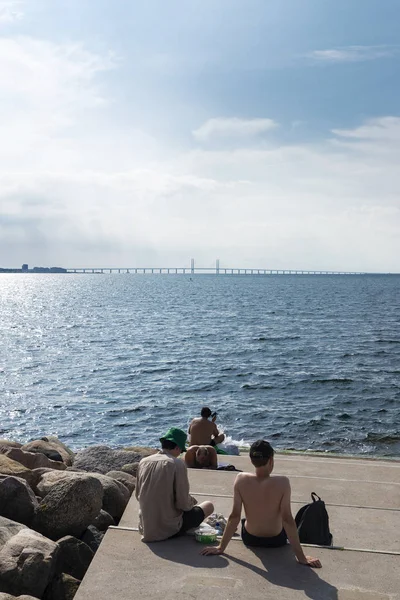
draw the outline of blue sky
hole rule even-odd
[[[148,0],[139,4],[120,0],[36,0],[24,1],[0,0],[0,130],[0,266],[17,266],[23,262],[72,266],[183,266],[193,255],[199,265],[209,266],[219,256],[222,266],[400,271],[400,174],[400,66],[400,5],[397,0],[217,0]]]

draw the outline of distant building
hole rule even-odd
[[[22,267],[22,272],[27,272],[28,270],[28,264],[23,264]]]

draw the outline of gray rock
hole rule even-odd
[[[26,526],[12,520],[0,516],[0,551],[5,544],[15,535],[20,531],[27,528]]]
[[[119,520],[121,517],[129,501],[130,495],[129,491],[124,484],[108,476],[97,473],[90,473],[90,476],[96,477],[103,487],[103,492],[102,509],[110,514],[114,519]]]
[[[131,475],[136,478],[139,464],[139,462],[135,462],[137,463],[129,463],[122,466],[120,470]]]
[[[65,536],[57,541],[59,548],[56,569],[56,574],[66,573],[79,580],[82,580],[93,558],[94,554],[93,550],[84,542],[72,536]]]
[[[96,529],[93,525],[90,525],[81,537],[81,540],[84,542],[95,552],[97,551],[105,534]]]
[[[68,477],[55,483],[39,505],[32,523],[32,528],[52,539],[58,539],[67,535],[79,537],[87,527],[96,517],[102,508],[103,488],[100,482],[96,478],[86,475]]]
[[[22,447],[22,444],[14,441],[4,439],[0,439],[0,448],[2,447],[6,447],[10,448],[11,447],[18,448]]]
[[[91,524],[92,525],[97,529],[102,532],[105,532],[108,528],[110,526],[115,526],[115,521],[111,515],[102,509],[99,514]]]
[[[143,456],[140,452],[134,452],[122,450],[116,450],[106,446],[93,446],[80,451],[76,455],[74,463],[74,467],[85,471],[105,474],[113,470],[120,470],[122,466],[131,463],[139,462]]]
[[[67,445],[60,441],[58,437],[54,436],[46,436],[41,438],[42,440],[47,442],[59,452],[63,458],[63,461],[69,466],[73,464],[75,456],[75,454]]]
[[[58,471],[50,471],[46,470],[40,474],[40,478],[36,484],[35,490],[38,496],[44,498],[54,485],[61,481],[70,480],[74,478],[78,478],[87,476],[87,473],[77,472],[71,472],[67,470],[62,472]],[[36,473],[36,470],[33,472]]]
[[[63,573],[61,575],[57,575],[51,582],[47,588],[43,597],[43,600],[73,600],[75,595],[78,590],[80,583],[81,582],[70,575]]]
[[[128,473],[121,471],[109,471],[106,475],[118,481],[127,487],[131,496],[136,486],[136,478]]]
[[[10,448],[4,453],[11,459],[18,462],[24,466],[29,469],[44,468],[48,468],[60,470],[66,469],[66,465],[62,462],[56,460],[52,460],[42,453],[31,452],[16,448]]]
[[[5,475],[20,477],[26,480],[30,484],[32,480],[32,471],[22,465],[18,462],[13,460],[4,454],[0,453],[0,474]]]
[[[18,522],[29,526],[33,519],[35,511],[38,505],[38,502],[32,490],[24,479],[11,476],[4,477],[0,476],[0,515]]]
[[[32,530],[25,528],[12,537],[3,547],[0,552],[0,591],[16,595],[24,594],[31,595],[41,598],[54,573],[58,548],[57,544]]]
[[[5,593],[1,593],[0,591],[0,600],[38,600],[37,598],[29,595],[26,595],[16,596]]]
[[[63,462],[63,458],[58,450],[48,442],[43,440],[34,440],[22,446],[22,450],[33,453],[38,453],[43,454],[53,461]]]
[[[110,514],[114,519],[118,519],[122,516],[130,497],[130,492],[124,484],[108,476],[97,473],[78,472],[70,470],[60,472],[54,471],[44,473],[41,478],[35,489],[37,494],[43,498],[46,498],[48,493],[53,489],[53,487],[61,481],[69,481],[75,479],[81,479],[90,476],[97,479],[101,484],[104,492],[101,494],[102,502],[101,508]]]

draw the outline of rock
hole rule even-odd
[[[106,446],[93,446],[80,451],[76,455],[74,463],[74,467],[83,471],[94,472],[105,474],[113,470],[120,470],[122,466],[131,463],[139,462],[143,456],[141,453],[122,450],[116,450]]]
[[[0,516],[0,551],[5,544],[15,535],[20,531],[27,528],[26,526],[12,520]]]
[[[62,462],[56,460],[52,460],[42,453],[31,452],[16,448],[9,448],[5,454],[11,459],[20,463],[27,468],[32,470],[38,468],[49,468],[53,469],[62,470],[66,469],[66,465]]]
[[[56,541],[59,547],[59,551],[57,559],[56,574],[66,573],[79,580],[82,580],[93,558],[94,554],[93,550],[84,542],[72,536],[66,536]]]
[[[70,575],[63,573],[56,576],[51,582],[47,588],[43,597],[43,600],[73,600],[74,597],[80,585],[80,581],[76,579]]]
[[[137,473],[139,462],[135,462],[137,463],[130,463],[126,464],[121,467],[121,471],[129,474],[136,478],[137,477]]]
[[[11,476],[5,477],[0,476],[0,515],[18,522],[29,526],[33,519],[35,511],[38,505],[38,502],[32,490],[24,479]]]
[[[95,478],[86,474],[76,476],[70,476],[55,483],[38,506],[31,527],[51,539],[58,539],[67,535],[79,537],[88,526],[96,517],[102,508],[103,488],[100,482]],[[44,477],[51,474],[45,474]]]
[[[32,471],[22,465],[18,462],[13,460],[7,456],[0,453],[0,474],[12,476],[19,477],[24,479],[30,484],[32,480]]]
[[[143,458],[159,452],[159,450],[150,447],[132,446],[130,447],[126,447],[122,449],[125,451],[139,453],[141,456]]]
[[[40,439],[44,440],[43,441],[47,442],[59,452],[63,458],[64,463],[70,466],[74,463],[75,454],[67,445],[62,442],[55,436],[47,436]]]
[[[123,484],[129,491],[131,496],[136,486],[136,478],[129,474],[125,472],[121,471],[111,471],[106,474],[106,476],[110,477]]]
[[[16,596],[5,593],[0,593],[0,600],[38,600],[37,598],[29,595],[26,595]]]
[[[84,542],[95,552],[97,551],[105,534],[96,529],[93,525],[90,525],[81,537],[81,540]]]
[[[0,551],[0,591],[16,595],[24,594],[31,595],[41,598],[48,584],[51,580],[54,572],[58,550],[57,544],[34,531],[25,528],[12,537],[3,547]]]
[[[40,481],[42,477],[43,474],[49,472],[56,472],[61,473],[64,471],[56,471],[52,469],[46,468],[36,468],[38,469],[33,469],[31,472],[31,480],[30,485],[33,490],[37,495],[37,485]]]
[[[59,451],[52,446],[49,442],[42,440],[34,440],[22,446],[22,450],[33,453],[37,453],[44,454],[49,459],[54,461],[63,462],[63,459]]]
[[[54,485],[61,481],[70,480],[77,477],[83,477],[87,476],[87,473],[78,472],[62,471],[47,470],[41,473],[40,478],[36,484],[35,489],[36,493],[42,498],[44,498],[48,492],[52,489]]]
[[[11,448],[11,447],[15,448],[19,448],[22,447],[22,444],[14,441],[4,439],[0,439],[0,448],[3,447]]]
[[[102,509],[110,514],[114,519],[119,520],[121,517],[129,501],[130,495],[129,491],[124,484],[108,476],[97,473],[90,473],[90,475],[97,478],[103,487],[103,492]]]
[[[108,528],[110,526],[115,526],[115,521],[111,515],[102,509],[99,514],[91,524],[92,525],[101,532],[105,532]]]

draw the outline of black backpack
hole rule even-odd
[[[331,546],[333,538],[329,528],[329,519],[325,504],[315,492],[311,492],[312,503],[306,505],[301,508],[296,515],[295,520],[297,526],[300,542],[319,545]]]

